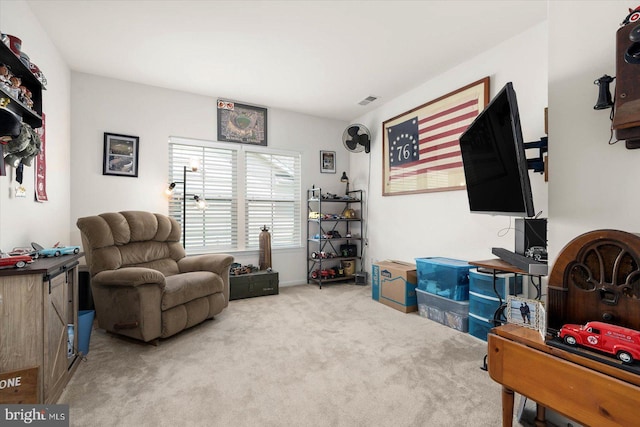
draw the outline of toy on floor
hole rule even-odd
[[[234,263],[230,265],[230,270],[229,274],[233,276],[248,274],[253,272],[258,271],[258,268],[251,264],[246,265],[244,266],[238,263]]]

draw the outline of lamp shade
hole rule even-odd
[[[194,199],[196,203],[196,207],[201,210],[205,210],[206,209],[208,205],[205,199],[195,194]]]

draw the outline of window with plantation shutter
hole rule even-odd
[[[266,225],[271,235],[272,248],[301,247],[300,153],[288,153],[238,144],[233,145],[171,137],[169,145],[169,182],[176,183],[173,196],[169,201],[169,214],[184,226],[186,253],[252,250],[258,249],[258,235]],[[206,199],[207,207],[203,210],[197,208],[194,196]],[[195,161],[200,165],[196,171],[192,171],[190,165]]]
[[[169,181],[176,183],[173,196],[169,201],[169,214],[177,220],[184,228],[185,241],[183,244],[188,253],[236,249],[238,240],[237,227],[237,168],[233,165],[237,163],[237,150],[178,143],[169,143]],[[204,198],[208,206],[203,211],[196,206],[194,196]],[[195,160],[199,168],[192,172],[191,163]]]
[[[266,225],[271,234],[271,248],[300,246],[300,234],[300,155],[274,154],[246,150],[245,155],[245,174],[246,178],[244,207],[245,211],[245,248],[257,250],[260,230]]]

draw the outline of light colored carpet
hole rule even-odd
[[[491,380],[487,372],[480,369],[486,352],[485,342],[412,313],[405,314],[371,300],[371,288],[341,283],[320,289],[312,284],[281,288],[279,295],[232,301],[227,309],[216,318],[162,342],[156,347],[122,339],[98,329],[93,330],[88,358],[81,364],[58,402],[70,405],[71,426],[409,426],[501,426],[500,386]]]

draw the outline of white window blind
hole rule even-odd
[[[276,154],[246,150],[245,155],[246,183],[245,188],[245,248],[258,248],[260,231],[266,224],[271,234],[271,247],[284,247],[299,246],[301,237],[300,216],[300,156]]]
[[[169,145],[169,181],[176,183],[173,196],[169,202],[169,214],[185,226],[186,238],[184,245],[188,253],[258,249],[259,234],[265,225],[270,229],[272,248],[297,247],[301,246],[301,202],[300,155],[296,153],[283,153],[272,150],[241,145],[236,147],[218,143],[172,138]],[[198,210],[193,199],[195,195],[205,198],[208,205],[205,210]],[[190,164],[195,159],[201,164],[197,171],[191,171]],[[184,183],[186,177],[186,189]]]
[[[176,183],[173,196],[169,202],[169,214],[184,226],[186,240],[183,244],[187,252],[212,251],[236,249],[238,240],[237,209],[237,167],[237,152],[234,150],[183,144],[170,144],[169,169],[169,180]],[[205,199],[208,206],[203,210],[197,209],[194,198],[196,195]],[[195,159],[199,164],[198,171],[192,171],[189,165]]]

